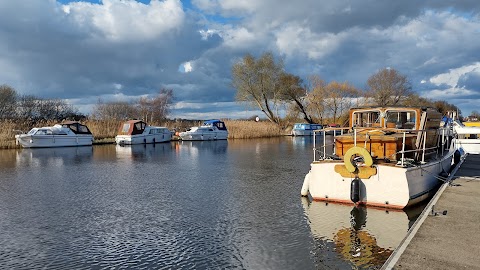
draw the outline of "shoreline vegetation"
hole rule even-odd
[[[252,120],[223,120],[227,127],[229,134],[228,139],[244,139],[263,138],[276,137],[290,135],[289,130],[280,128],[279,126],[269,121],[261,121],[257,122]],[[24,133],[28,132],[31,128],[49,126],[59,123],[55,121],[43,121],[35,123],[12,121],[14,120],[0,120],[0,125],[3,127],[0,132],[0,149],[14,149],[22,147],[15,144],[15,134]],[[85,120],[87,121],[80,121],[88,127],[94,136],[94,145],[103,144],[111,144],[115,143],[115,137],[123,120]],[[173,132],[181,132],[191,127],[200,125],[204,121],[186,120],[165,120],[167,121],[149,123],[149,125],[156,126],[162,126],[166,127]],[[175,135],[174,138],[179,139]]]

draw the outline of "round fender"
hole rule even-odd
[[[359,155],[363,157],[365,165],[368,166],[372,166],[373,164],[373,160],[371,156],[368,151],[364,148],[358,146],[354,146],[347,151],[344,156],[344,160],[345,166],[349,172],[353,173],[357,170],[356,166],[352,163],[352,157],[355,155]]]
[[[304,179],[304,180],[301,191],[301,195],[304,196],[308,196],[309,187],[310,177],[310,173],[311,172],[307,173]]]

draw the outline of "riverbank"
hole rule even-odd
[[[228,139],[241,139],[264,138],[284,136],[289,135],[289,131],[281,129],[279,126],[268,121],[258,121],[260,122],[245,120],[224,120],[229,132]],[[51,126],[57,122],[46,121],[33,124],[28,122],[19,122],[7,120],[2,120],[0,124],[3,127],[0,132],[0,149],[8,149],[21,148],[15,144],[15,134],[27,131],[34,127]],[[94,120],[89,120],[82,123],[88,126],[94,137],[94,144],[107,144],[114,143],[119,127],[123,121],[111,120],[104,121]],[[171,120],[159,123],[149,123],[150,125],[163,126],[169,128],[172,132],[183,131],[193,126],[197,126],[201,125],[202,121],[186,120]]]

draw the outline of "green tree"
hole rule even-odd
[[[282,88],[279,86],[280,78],[283,73],[283,63],[281,60],[277,62],[274,58],[272,53],[267,52],[257,59],[248,53],[242,60],[234,64],[232,68],[232,86],[237,89],[236,100],[240,102],[246,102],[254,107],[258,107],[267,117],[272,123],[280,124],[279,109],[282,104],[281,95]]]
[[[368,78],[367,84],[369,88],[367,91],[367,96],[373,99],[377,106],[382,106],[397,105],[403,97],[409,96],[412,92],[412,87],[406,76],[401,74],[394,69],[390,68],[385,68],[374,74]]]

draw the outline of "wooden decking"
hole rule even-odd
[[[407,236],[385,264],[382,269],[480,269],[480,155],[469,155],[454,175],[453,185],[444,184],[410,230]]]

